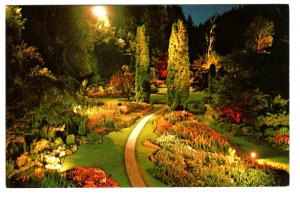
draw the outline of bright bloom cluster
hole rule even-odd
[[[156,121],[158,125],[156,131],[159,136],[168,134],[173,134],[177,136],[181,139],[188,145],[196,149],[199,149],[210,152],[227,152],[230,146],[228,142],[221,134],[210,128],[206,125],[197,121],[190,113],[186,113],[186,115],[181,115],[185,113],[177,112],[173,112],[162,116],[157,117]]]
[[[67,178],[71,179],[76,185],[78,187],[90,188],[109,187],[119,187],[118,183],[116,182],[111,178],[107,177],[107,176],[104,171],[98,168],[91,167],[87,168],[83,167],[77,167],[67,171]]]

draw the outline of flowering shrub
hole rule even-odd
[[[237,123],[238,124],[242,122],[243,114],[243,112],[241,108],[237,106],[234,106],[230,107],[223,107],[218,110],[218,111],[220,115],[225,117],[234,123]]]
[[[289,115],[287,115],[285,111],[281,113],[267,113],[264,117],[263,115],[258,117],[257,118],[257,124],[258,130],[265,130],[264,134],[265,136],[266,141],[268,142],[273,146],[280,149],[289,149]]]
[[[113,131],[117,131],[130,126],[139,118],[143,115],[147,113],[152,110],[152,106],[146,103],[134,102],[122,104],[105,104],[101,106],[94,106],[86,108],[81,111],[81,115],[86,115],[88,118],[86,125],[88,131],[85,132],[83,136],[87,135],[87,140],[82,140],[82,143],[102,143],[102,136],[107,133]]]
[[[275,146],[282,145],[288,145],[289,143],[289,136],[281,134],[276,132],[274,136],[271,136],[267,137],[267,140],[273,144],[275,144]]]
[[[66,176],[76,184],[76,187],[92,188],[107,187],[119,187],[118,183],[113,180],[112,178],[108,177],[104,171],[98,168],[94,168],[92,167],[88,168],[82,167],[77,167],[72,169],[71,169],[66,172]]]
[[[199,149],[210,152],[224,152],[226,153],[230,146],[228,142],[221,134],[210,128],[206,125],[202,123],[196,121],[194,122],[180,122],[175,125],[173,130],[174,134],[178,136],[180,139],[184,139],[184,142],[188,145],[196,149]]]

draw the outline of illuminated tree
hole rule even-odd
[[[267,53],[266,49],[272,46],[273,42],[274,28],[274,23],[271,21],[260,16],[257,16],[249,26],[248,30],[246,32],[246,36],[248,37],[248,41],[246,43],[246,48],[255,51],[259,53]]]
[[[173,24],[172,31],[169,43],[168,56],[169,54],[168,63],[168,73],[167,77],[166,82],[168,88],[167,95],[167,105],[171,107],[172,110],[179,109],[186,109],[188,101],[189,93],[189,79],[190,75],[189,70],[190,62],[189,64],[188,43],[188,39],[186,30],[182,21],[178,19],[178,23]]]
[[[147,38],[145,32],[145,26],[143,25],[144,26],[140,26],[137,28],[136,43],[136,60],[135,67],[136,69],[135,82],[136,96],[135,94],[136,101],[141,102],[149,102],[150,100],[150,95],[151,91],[150,84],[150,75],[149,54],[148,43]]]
[[[215,41],[215,35],[216,21],[217,17],[215,16],[213,16],[209,21],[210,25],[209,23],[210,27],[209,30],[206,35],[207,47],[206,57],[209,62],[210,56],[211,51],[212,53],[214,43]]]
[[[115,90],[118,91],[126,96],[129,102],[131,94],[134,92],[134,73],[130,72],[129,67],[125,65],[122,68],[122,72],[119,72],[113,75],[112,76],[110,82],[110,87]]]

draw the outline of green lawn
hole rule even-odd
[[[101,100],[106,103],[115,104],[117,104],[121,102],[121,103],[124,102],[128,102],[128,99],[126,98],[99,98],[99,100]]]
[[[159,92],[155,93],[150,95],[150,103],[155,104],[164,104],[166,103],[166,99],[167,87],[165,86],[163,86],[159,88]]]
[[[99,167],[105,171],[106,173],[111,174],[113,179],[122,187],[131,187],[131,185],[126,172],[124,160],[124,149],[128,138],[132,130],[136,125],[138,121],[131,127],[123,129],[117,132],[112,132],[107,135],[102,139],[104,139],[103,143],[98,145],[88,144],[80,145],[78,151],[74,154],[66,157],[62,171],[70,168],[79,166],[92,167]]]
[[[200,100],[201,101],[204,99],[202,98],[206,96],[206,93],[202,92],[196,92],[190,91],[189,96],[188,109],[193,113],[197,115],[201,113],[199,108],[204,106],[200,106],[201,104]]]
[[[157,138],[157,136],[154,132],[156,126],[153,124],[154,118],[151,118],[146,124],[137,138],[135,151],[136,157],[141,174],[145,182],[146,186],[151,187],[166,187],[166,185],[153,177],[148,173],[148,169],[154,167],[154,163],[149,160],[148,158],[155,150],[155,149],[147,147],[143,145],[142,144],[143,141]]]

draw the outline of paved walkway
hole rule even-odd
[[[135,148],[136,140],[139,134],[144,126],[148,121],[149,119],[158,114],[166,110],[166,107],[162,107],[162,108],[155,112],[144,117],[137,125],[133,130],[128,138],[125,148],[125,165],[127,173],[128,176],[131,183],[132,187],[144,187],[146,186],[139,171],[135,155]]]

